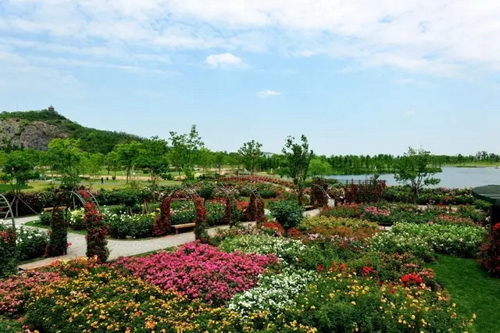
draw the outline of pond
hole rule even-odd
[[[500,169],[492,167],[477,168],[443,167],[441,172],[434,176],[442,180],[437,186],[428,186],[430,187],[463,188],[474,187],[493,184],[500,184]],[[369,180],[372,175],[332,175],[325,177],[339,180],[343,182],[353,180]],[[387,185],[401,185],[394,178],[393,174],[385,174],[380,175],[379,179],[386,180]]]

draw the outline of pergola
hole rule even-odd
[[[472,191],[473,195],[478,198],[492,203],[491,214],[491,226],[496,225],[494,224],[500,223],[500,185],[487,185],[473,188]]]

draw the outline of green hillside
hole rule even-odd
[[[86,151],[106,153],[112,150],[115,145],[133,140],[142,141],[140,137],[122,132],[108,131],[88,128],[68,119],[56,111],[51,107],[48,109],[33,111],[0,112],[0,127],[3,127],[0,136],[0,144],[3,148],[30,147],[37,149],[45,149],[48,142],[52,137],[65,137],[81,140],[81,148]],[[41,141],[34,147],[31,143]],[[29,127],[29,135],[26,134]]]

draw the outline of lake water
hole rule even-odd
[[[485,168],[467,168],[447,167],[443,167],[441,173],[438,173],[434,176],[442,180],[438,185],[429,187],[461,188],[473,187],[494,184],[500,184],[500,169],[491,167]],[[325,178],[333,178],[341,181],[352,180],[368,180],[373,175],[341,175],[343,176],[332,175]],[[379,177],[380,180],[385,180],[388,185],[400,185],[400,183],[396,182],[392,174],[384,174]]]

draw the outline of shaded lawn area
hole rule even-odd
[[[438,283],[447,288],[451,296],[453,302],[457,304],[458,311],[470,317],[474,312],[477,316],[475,324],[478,333],[496,333],[500,332],[500,316],[498,312],[500,309],[500,279],[492,278],[484,271],[480,267],[478,263],[473,259],[467,259],[449,256],[439,255],[437,263],[429,266],[435,270]]]

